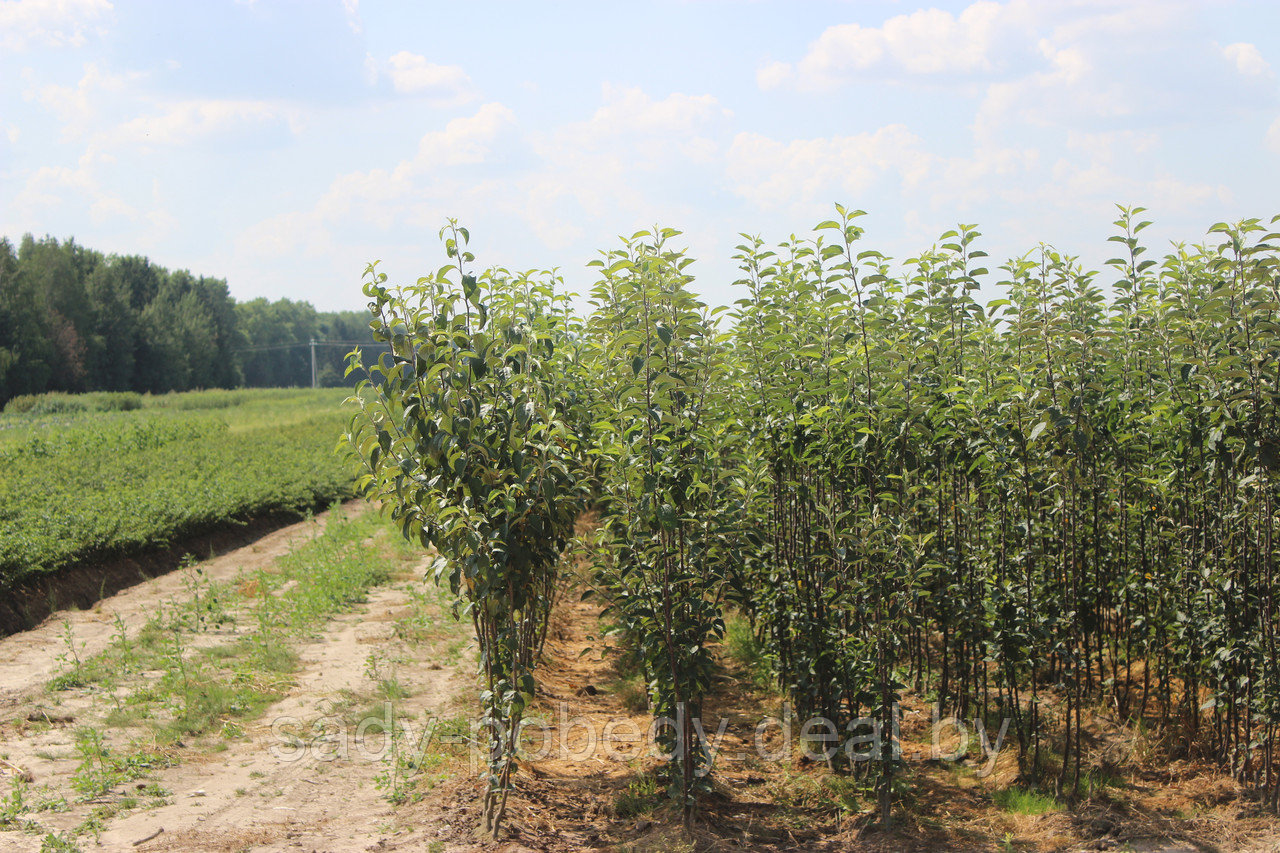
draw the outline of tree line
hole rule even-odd
[[[52,392],[121,391],[160,393],[206,388],[306,386],[312,384],[310,341],[315,339],[318,380],[321,385],[343,385],[344,358],[352,343],[374,344],[363,312],[321,312],[305,301],[255,299],[239,303],[231,296],[225,279],[195,275],[186,270],[171,271],[140,255],[108,255],[82,246],[73,239],[36,238],[28,233],[17,244],[0,237],[0,405],[16,395]]]

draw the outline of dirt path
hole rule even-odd
[[[310,519],[281,528],[248,545],[202,563],[177,570],[129,588],[104,599],[91,609],[83,611],[67,610],[58,612],[34,629],[0,638],[0,715],[37,691],[56,673],[67,653],[66,630],[70,624],[72,641],[81,658],[97,654],[109,645],[118,631],[117,615],[128,631],[137,631],[164,603],[189,598],[188,590],[198,569],[203,572],[203,581],[229,581],[241,573],[264,567],[292,549],[322,532],[330,513],[325,511]],[[346,512],[364,512],[363,503],[352,503]]]
[[[447,612],[447,599],[423,583],[425,558],[387,544],[391,538],[382,530],[374,538],[347,540],[393,565],[390,582],[370,590],[362,603],[315,626],[309,635],[278,635],[292,644],[297,665],[277,678],[276,699],[263,711],[243,720],[227,719],[204,734],[147,752],[148,727],[174,713],[172,706],[157,706],[158,717],[114,723],[111,712],[164,673],[143,671],[132,683],[47,692],[46,680],[66,671],[63,619],[0,642],[0,817],[0,850],[22,853],[51,849],[119,851],[327,851],[381,849],[392,843],[430,844],[432,826],[404,825],[388,795],[411,789],[400,780],[411,771],[417,785],[432,783],[430,754],[418,755],[418,734],[461,716],[474,697],[474,648],[468,643],[470,624],[457,624]],[[194,567],[142,584],[105,601],[97,611],[65,613],[81,658],[118,648],[117,614],[133,637],[162,606],[171,610],[189,600]],[[201,583],[252,584],[256,571],[273,572],[276,560],[323,533],[327,517],[272,533],[256,544],[200,565]],[[85,772],[83,741],[86,729],[102,731],[112,755],[161,754],[166,759],[133,778],[86,799],[81,786]],[[261,593],[233,605],[234,622],[184,636],[188,657],[238,646],[253,634],[252,603],[264,600]],[[5,826],[5,797],[20,789],[12,768],[29,771],[25,807]],[[396,744],[405,758],[397,762],[386,732],[393,724],[410,729]],[[47,847],[49,834],[68,840],[75,847]]]
[[[226,751],[206,762],[187,762],[160,775],[157,781],[173,793],[172,804],[122,817],[100,836],[101,850],[208,851],[365,850],[410,831],[398,824],[395,811],[376,781],[388,766],[377,757],[385,743],[378,725],[361,740],[322,723],[323,736],[306,749],[292,748],[280,733],[307,734],[312,722],[331,716],[347,695],[369,693],[373,686],[366,663],[371,654],[402,658],[395,675],[409,695],[393,713],[415,717],[445,711],[468,683],[459,667],[446,667],[418,656],[409,660],[392,630],[395,620],[410,601],[403,590],[383,588],[372,593],[367,606],[331,621],[323,638],[300,649],[303,668],[296,676],[297,686]],[[163,827],[164,832],[135,847],[137,841],[151,836]]]

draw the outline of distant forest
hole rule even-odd
[[[165,269],[140,256],[105,255],[68,240],[24,236],[15,250],[12,241],[0,237],[0,407],[13,396],[48,392],[127,391],[158,393],[206,388],[309,386],[312,382],[310,340],[321,342],[316,351],[319,385],[341,385],[350,341],[376,351],[363,311],[320,312],[307,302],[260,298],[238,303],[231,297],[225,280]]]

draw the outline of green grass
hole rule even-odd
[[[1012,787],[998,791],[993,794],[993,800],[996,805],[1003,810],[1011,813],[1025,815],[1040,815],[1061,810],[1062,806],[1051,796],[1032,790],[1016,787]]]
[[[1099,768],[1091,768],[1082,776],[1077,793],[1088,798],[1106,796],[1110,789],[1121,789],[1126,787],[1126,783],[1122,776],[1114,772]]]
[[[748,676],[750,680],[759,690],[776,690],[776,681],[774,675],[774,659],[767,652],[754,633],[748,620],[742,615],[735,613],[728,613],[725,620],[726,631],[724,641],[725,651],[729,659],[737,664]]]
[[[0,546],[0,592],[18,582],[86,559],[142,552],[225,523],[273,512],[300,512],[351,494],[353,468],[334,450],[344,426],[343,389],[210,391],[143,399],[141,408],[130,410],[62,412],[0,415]]]
[[[36,416],[54,414],[70,414],[86,412],[127,411],[142,408],[144,399],[142,395],[132,392],[95,392],[74,395],[60,392],[51,392],[37,395],[20,395],[9,400],[3,410],[5,414]]]
[[[770,781],[769,788],[773,803],[777,805],[782,815],[788,815],[787,820],[801,824],[817,812],[849,815],[858,813],[863,801],[874,797],[872,784],[851,776],[819,775],[784,770],[781,776]]]
[[[252,629],[214,645],[196,647],[191,643],[205,628],[198,616],[204,605],[192,601],[163,608],[131,635],[122,625],[106,650],[94,655],[80,654],[74,634],[66,633],[62,669],[46,686],[55,705],[59,691],[76,690],[96,698],[93,711],[81,716],[93,721],[76,728],[73,754],[50,758],[74,758],[79,762],[62,797],[52,801],[24,782],[16,782],[7,795],[0,793],[0,831],[30,827],[29,814],[69,804],[67,798],[80,802],[110,801],[93,808],[73,830],[49,837],[48,850],[74,849],[78,839],[96,837],[113,815],[144,805],[153,808],[170,795],[155,782],[131,784],[181,760],[184,747],[216,753],[244,734],[244,723],[260,715],[269,704],[285,694],[299,663],[294,647],[312,636],[329,618],[364,601],[370,588],[389,580],[396,568],[419,558],[419,552],[400,541],[398,532],[372,511],[347,515],[340,509],[331,515],[323,531],[242,583],[222,585],[220,594],[227,616]],[[380,678],[375,687],[381,702],[401,698],[408,693],[391,670],[383,673],[380,662],[370,660]],[[418,778],[444,760],[428,757],[420,767],[407,751],[398,766],[401,779]]]
[[[242,733],[240,722],[255,717],[286,690],[299,662],[292,642],[309,636],[331,616],[364,601],[369,588],[387,581],[396,554],[407,560],[409,553],[374,512],[353,517],[333,514],[323,533],[276,561],[271,571],[259,571],[244,594],[229,584],[225,589],[227,610],[254,627],[254,631],[217,645],[193,649],[189,642],[200,626],[193,617],[194,602],[159,612],[132,637],[122,631],[104,652],[85,658],[64,656],[63,671],[48,682],[49,691],[84,689],[113,696],[114,707],[103,710],[108,728],[149,727],[153,743],[164,745],[208,734],[234,739]],[[102,755],[107,745],[86,730],[86,742],[77,745],[83,761],[96,756],[100,778],[112,778]],[[404,689],[390,677],[381,688],[388,694],[404,695]],[[144,679],[142,672],[163,671],[161,678]],[[370,536],[382,540],[378,547],[368,547]],[[74,636],[66,641],[74,649]]]

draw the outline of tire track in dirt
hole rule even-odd
[[[340,734],[325,726],[326,739],[314,739],[306,750],[294,749],[284,740],[286,734],[300,734],[310,741],[311,723],[330,714],[350,694],[369,694],[375,687],[368,662],[371,653],[400,660],[394,675],[411,695],[397,702],[396,718],[444,712],[472,686],[462,660],[444,667],[419,649],[412,652],[395,636],[394,621],[406,611],[411,599],[403,588],[381,588],[371,592],[367,605],[331,620],[322,637],[299,648],[302,669],[294,674],[297,684],[226,750],[204,761],[192,760],[158,774],[157,781],[174,794],[169,805],[120,817],[100,836],[101,851],[227,851],[372,850],[414,829],[399,826],[395,810],[376,781],[387,765],[377,755],[385,742],[378,726],[359,742],[350,730]],[[296,721],[273,730],[273,722],[283,719]],[[161,828],[165,831],[136,846]]]
[[[161,605],[175,599],[186,599],[197,570],[202,571],[201,582],[231,581],[239,573],[265,567],[300,544],[317,536],[323,531],[331,511],[325,511],[310,519],[283,527],[246,546],[198,564],[182,568],[126,589],[102,600],[90,610],[57,612],[34,629],[0,638],[0,715],[29,698],[57,673],[68,650],[63,634],[69,622],[74,645],[82,658],[98,654],[110,644],[117,631],[117,615],[130,632],[134,632],[153,616]],[[365,512],[367,505],[362,502],[352,502],[343,509],[348,513]]]
[[[410,838],[434,840],[431,827],[404,825],[377,779],[390,766],[380,753],[385,741],[383,725],[374,726],[363,740],[355,738],[359,718],[389,719],[378,693],[388,679],[396,683],[393,719],[412,721],[420,732],[429,717],[455,715],[474,695],[474,644],[466,641],[469,626],[453,624],[444,596],[423,595],[425,561],[394,570],[392,582],[370,590],[363,604],[329,619],[295,646],[299,667],[290,673],[287,692],[228,741],[175,746],[180,762],[96,799],[33,815],[40,833],[0,832],[0,849],[36,853],[46,832],[71,836],[95,804],[120,802],[145,786],[167,791],[167,801],[107,817],[96,838],[82,834],[79,849],[134,851],[226,851],[363,850]],[[177,605],[190,597],[189,581],[176,573],[143,584],[104,602],[100,612],[68,613],[82,657],[104,650],[114,639],[116,613],[134,632],[161,607]],[[44,682],[62,668],[61,620],[32,633],[0,639],[2,659],[17,662],[25,677],[6,665],[1,683],[7,690],[8,710],[43,701]],[[72,724],[59,722],[16,736],[0,746],[19,764],[33,768],[42,790],[67,792],[77,768]],[[322,531],[326,519],[276,532],[255,545],[202,564],[202,581],[234,580],[242,572],[263,568]],[[93,693],[58,701],[52,713],[77,723],[99,717],[101,696]],[[201,634],[202,645],[236,635],[236,629]],[[308,740],[305,750],[291,748],[289,734]],[[333,721],[316,731],[312,723],[325,720]]]

